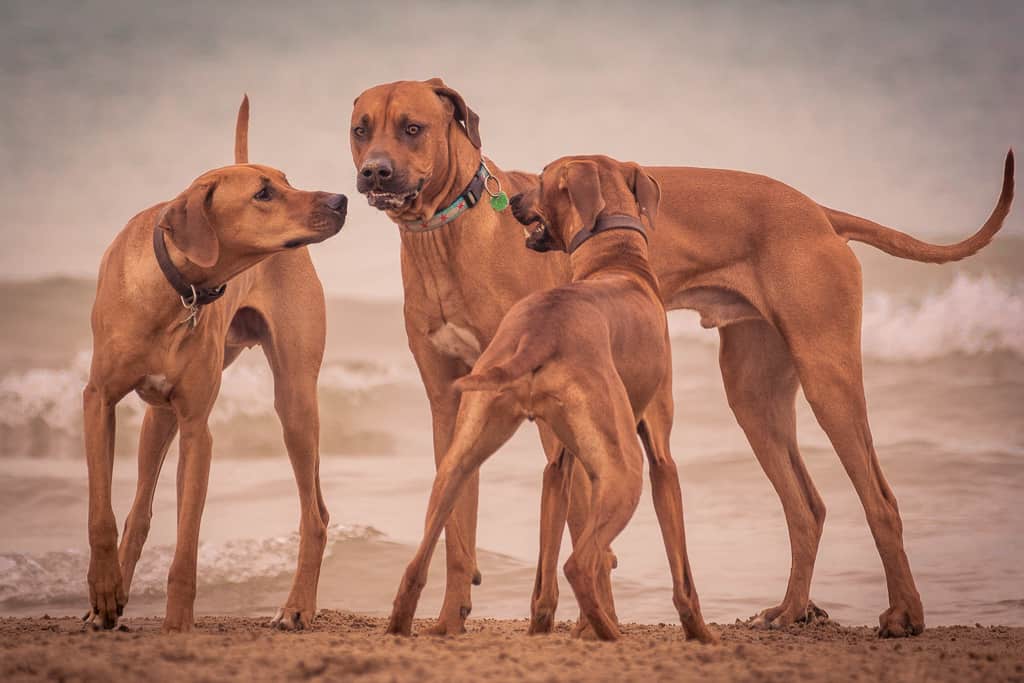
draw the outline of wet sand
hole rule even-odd
[[[913,639],[878,641],[872,628],[849,628],[827,623],[769,632],[753,630],[741,625],[715,626],[722,642],[711,647],[684,641],[677,625],[625,625],[623,638],[614,644],[571,639],[568,622],[561,622],[555,634],[543,637],[527,637],[525,620],[473,619],[467,636],[451,638],[424,636],[401,638],[383,636],[384,619],[323,610],[309,633],[285,633],[268,630],[265,619],[230,617],[201,617],[192,635],[163,635],[157,618],[127,619],[128,632],[86,632],[75,618],[0,618],[0,679],[81,681],[104,680],[247,680],[479,681],[484,680],[558,681],[814,680],[961,681],[1024,681],[1024,627],[936,627]],[[417,630],[428,622],[417,621]]]

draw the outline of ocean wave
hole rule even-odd
[[[0,455],[48,455],[80,451],[82,427],[82,390],[88,379],[91,352],[82,350],[65,368],[35,368],[11,372],[0,378],[0,441],[4,442]],[[225,371],[219,394],[210,418],[211,425],[225,425],[236,421],[252,432],[252,418],[274,417],[274,391],[272,374],[262,359],[254,358],[232,365]],[[392,386],[418,381],[414,371],[398,364],[389,365],[363,361],[330,362],[322,368],[319,381],[320,399],[329,401],[335,412],[359,405],[371,392]],[[118,425],[136,433],[147,405],[133,393],[118,405]]]
[[[19,608],[40,605],[81,603],[84,608],[87,604],[87,575],[89,560],[89,550],[75,549],[41,554],[0,553],[0,608]],[[200,543],[198,557],[198,587],[215,588],[289,576],[294,572],[298,545],[298,533],[285,536],[260,539],[232,540],[221,544]],[[137,566],[131,589],[132,596],[138,598],[163,598],[166,594],[167,573],[175,550],[172,545],[146,547]],[[353,542],[380,541],[385,536],[373,527],[352,525],[332,525],[328,530],[328,543],[324,557],[329,556],[337,546]]]
[[[971,277],[959,273],[947,289],[924,297],[921,302],[902,302],[891,294],[880,292],[870,294],[866,299],[863,322],[863,347],[867,355],[886,360],[924,360],[954,354],[976,355],[1003,352],[1024,355],[1024,281],[1003,281],[989,276]]]
[[[884,291],[868,292],[864,302],[862,332],[862,347],[865,356],[886,361],[919,361],[960,354],[973,356],[1003,352],[1024,356],[1024,280],[1007,280],[984,275],[975,277],[960,273],[944,290],[926,295],[915,301]],[[668,321],[673,340],[706,344],[718,344],[718,334],[700,327],[698,314],[691,311],[672,312]]]

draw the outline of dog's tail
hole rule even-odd
[[[534,337],[528,334],[521,338],[512,357],[501,363],[480,370],[476,369],[470,374],[455,381],[455,388],[459,391],[492,391],[499,390],[526,374],[536,370],[553,355],[556,347],[555,341],[549,336]]]
[[[248,153],[249,106],[249,97],[245,94],[239,108],[236,122],[235,141],[235,151],[234,149],[235,164],[248,164]]]
[[[1002,189],[998,200],[989,218],[977,232],[961,242],[950,245],[936,245],[921,241],[899,231],[862,218],[826,207],[822,207],[837,233],[847,239],[869,244],[891,255],[922,262],[943,263],[959,260],[974,254],[991,242],[995,235],[1002,227],[1004,220],[1009,213],[1014,194],[1014,156],[1011,148],[1005,160]]]

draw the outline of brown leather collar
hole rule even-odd
[[[581,230],[574,236],[566,251],[571,254],[576,250],[587,240],[599,233],[617,229],[628,229],[637,231],[647,240],[646,230],[640,220],[632,216],[621,214],[599,216],[592,228]]]
[[[182,274],[173,263],[166,246],[162,229],[154,226],[153,239],[153,245],[156,259],[163,274],[167,280],[180,296],[185,307],[199,307],[210,303],[221,297],[226,290],[226,283],[215,287],[199,287],[187,282]]]

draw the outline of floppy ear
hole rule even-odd
[[[654,220],[657,214],[661,196],[661,188],[657,181],[649,175],[637,164],[633,164],[633,181],[630,185],[641,211],[646,217],[652,229],[654,226]]]
[[[593,227],[599,214],[605,208],[605,201],[601,191],[599,170],[597,164],[592,161],[578,161],[567,164],[564,170],[562,182],[569,195],[572,210],[580,224],[577,230],[589,229]],[[563,236],[567,245],[571,242],[571,236],[567,234]]]
[[[461,123],[471,142],[477,149],[481,148],[482,143],[479,131],[479,116],[467,106],[461,94],[451,88],[446,86],[440,78],[433,78],[425,82],[432,86],[437,95],[448,100],[452,103],[454,111],[453,113],[455,120]]]
[[[207,214],[207,206],[211,202],[216,183],[192,186],[180,195],[163,209],[157,221],[157,226],[165,231],[173,244],[191,261],[200,267],[209,268],[216,264],[219,256],[219,243]]]

